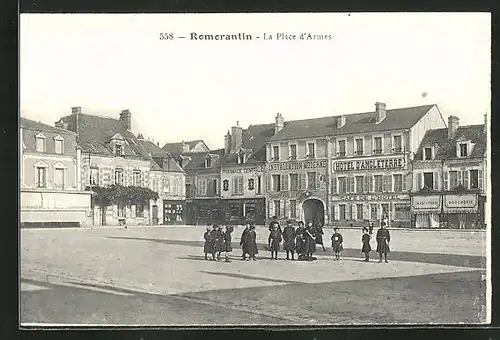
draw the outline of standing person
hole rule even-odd
[[[377,232],[376,238],[377,242],[377,248],[376,250],[379,254],[379,261],[377,262],[381,263],[382,261],[382,255],[384,255],[385,259],[385,263],[388,263],[387,259],[387,255],[390,251],[389,245],[390,239],[390,234],[385,221],[382,221],[380,229]]]
[[[245,260],[246,258],[246,254],[247,254],[245,246],[246,240],[246,238],[250,230],[250,225],[247,221],[245,228],[241,234],[240,245],[242,248],[242,260]]]
[[[209,260],[208,258],[208,254],[212,254],[213,256],[213,241],[214,239],[212,234],[211,233],[211,227],[209,226],[206,227],[206,231],[204,234],[205,243],[204,244],[204,248],[205,260]],[[211,259],[215,259],[214,257]]]
[[[332,248],[335,256],[335,260],[339,261],[340,259],[340,253],[343,249],[343,239],[342,235],[338,232],[340,228],[336,227],[334,229],[334,233],[331,238],[332,244]]]
[[[219,225],[215,224],[214,223],[213,228],[211,233],[213,236],[213,246],[212,250],[213,258],[219,260],[220,260],[220,255],[222,250],[223,242],[223,236]]]
[[[277,257],[278,252],[280,249],[280,244],[282,240],[282,234],[280,230],[278,228],[278,223],[275,223],[271,232],[270,233],[269,237],[271,240],[271,260],[275,259],[275,260],[279,259]]]
[[[296,251],[298,255],[298,260],[303,260],[305,259],[306,249],[306,243],[304,222],[300,221],[299,221],[297,230],[296,231]]]
[[[306,230],[305,234],[306,238],[306,257],[308,261],[312,261],[313,260],[313,256],[311,256],[315,253],[316,249],[316,231],[313,225],[313,221],[309,221]]]
[[[289,260],[290,258],[290,252],[291,254],[291,259],[294,260],[295,244],[296,233],[295,229],[292,225],[292,221],[288,221],[286,226],[283,231],[284,250],[286,251],[286,259]]]
[[[256,240],[256,236],[255,227],[252,222],[250,226],[249,231],[245,238],[244,249],[244,251],[248,253],[250,258],[255,261],[256,260],[256,256],[255,256],[258,252]]]
[[[370,222],[369,227],[369,235],[372,235],[374,227],[374,226],[373,222]]]
[[[320,244],[322,247],[323,251],[327,251],[326,250],[323,243],[323,233],[324,235],[323,229],[321,224],[317,224],[316,229],[315,227],[316,234],[316,238],[315,242],[316,244]]]
[[[278,226],[279,231],[282,232],[281,227],[278,221],[277,220],[277,216],[273,216],[272,219],[272,220],[269,225],[269,231],[270,233],[273,229],[274,224],[277,224]],[[269,235],[268,242],[268,246],[270,250],[271,248],[271,240]]]
[[[371,238],[368,232],[369,232],[368,229],[369,228],[363,227],[362,232],[362,250],[361,250],[365,255],[365,262],[369,262],[369,254],[371,250],[370,241]]]
[[[231,234],[234,230],[235,229],[231,226],[227,226],[224,228],[223,235],[223,242],[224,240],[223,246],[223,250],[225,253],[225,262],[230,262],[229,257],[229,253],[232,252],[232,244],[231,246],[232,238]]]

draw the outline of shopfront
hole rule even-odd
[[[222,223],[229,225],[244,225],[247,221],[251,221],[257,225],[265,225],[265,201],[264,197],[259,199],[234,199],[222,200],[223,221]]]
[[[198,199],[187,203],[186,209],[188,212],[188,221],[187,221],[189,225],[211,225],[220,223],[221,220],[220,215],[220,199]]]
[[[163,200],[163,225],[182,225],[186,224],[185,203],[184,201],[172,200]]]
[[[442,223],[441,213],[442,211],[442,195],[439,193],[429,193],[424,195],[412,195],[411,200],[412,226],[411,224],[411,228],[439,228]]]
[[[448,194],[444,195],[443,209],[444,215],[444,223],[447,228],[468,229],[482,228],[482,218],[479,207],[479,197],[477,193],[464,193],[462,194]]]

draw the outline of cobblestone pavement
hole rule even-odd
[[[231,263],[204,261],[202,251],[203,228],[130,228],[126,230],[115,228],[60,230],[21,230],[21,276],[24,282],[21,286],[21,322],[30,322],[130,324],[140,306],[142,324],[287,324],[446,323],[483,322],[485,299],[485,241],[484,232],[392,231],[390,263],[362,263],[359,248],[360,233],[355,230],[344,230],[346,252],[339,263],[332,260],[331,252],[318,251],[315,262],[271,261],[262,243],[258,262],[240,261],[238,243],[234,244]],[[70,312],[50,306],[74,302]],[[267,233],[264,228],[259,230],[259,242],[267,240]],[[174,313],[177,307],[193,313]],[[155,305],[162,306],[163,313],[155,313]],[[102,306],[107,314],[94,312]],[[236,242],[241,232],[237,230],[233,235]],[[325,245],[330,236],[326,230]]]

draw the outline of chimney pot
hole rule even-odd
[[[72,107],[71,110],[72,110],[72,114],[76,114],[76,113],[80,114],[81,112],[81,107]]]
[[[386,115],[386,104],[381,102],[376,102],[375,104],[376,118],[376,122],[379,123],[385,119]]]
[[[239,126],[237,121],[237,125],[232,127],[231,129],[230,144],[230,151],[234,151],[242,147],[242,133],[243,129]]]
[[[282,130],[284,126],[284,119],[281,113],[277,113],[276,117],[275,118],[275,134],[276,134]]]
[[[448,138],[450,138],[450,139],[454,137],[459,125],[459,118],[456,116],[451,115],[451,116],[448,117]]]
[[[130,131],[131,129],[131,114],[129,110],[127,109],[123,110],[122,110],[120,114],[120,119],[126,128],[126,129]]]
[[[343,115],[337,117],[337,128],[343,128],[341,127],[345,126],[346,122],[346,117]]]

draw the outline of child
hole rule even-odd
[[[271,260],[277,260],[277,254],[280,248],[280,244],[282,240],[282,236],[281,232],[278,228],[278,223],[274,223],[272,229],[269,236],[270,241],[271,256]]]
[[[223,241],[222,234],[220,228],[217,224],[214,224],[211,232],[213,239],[212,256],[213,260],[220,260],[220,256],[222,249]]]
[[[363,233],[362,238],[362,250],[361,250],[365,255],[365,262],[369,262],[369,252],[372,250],[370,244],[370,237],[368,228],[364,227],[363,226],[362,233]]]
[[[331,238],[332,244],[332,248],[335,255],[335,260],[340,260],[340,253],[343,249],[342,242],[343,244],[343,239],[342,235],[338,232],[339,228],[335,226],[334,231],[334,233]]]
[[[299,221],[297,230],[296,231],[296,251],[298,255],[298,261],[305,260],[305,255],[307,251],[306,249],[305,230],[304,226],[304,222],[300,221]]]
[[[213,236],[211,233],[211,227],[209,226],[206,227],[206,232],[204,233],[204,237],[205,241],[204,246],[205,260],[209,260],[208,258],[208,254],[212,254],[213,252]]]
[[[223,249],[222,249],[225,253],[225,262],[230,262],[229,258],[229,254],[232,250],[232,246],[231,244],[232,238],[231,233],[233,232],[234,228],[231,226],[226,226],[222,234],[224,243],[223,244]]]
[[[250,226],[249,232],[247,234],[245,238],[244,251],[248,253],[250,258],[255,261],[256,259],[255,255],[258,253],[257,245],[256,240],[256,236],[255,227],[252,222]]]
[[[290,258],[290,252],[291,254],[291,259],[294,260],[295,245],[295,241],[296,233],[291,221],[288,221],[286,226],[283,231],[284,249],[286,252],[286,259],[289,260]]]

